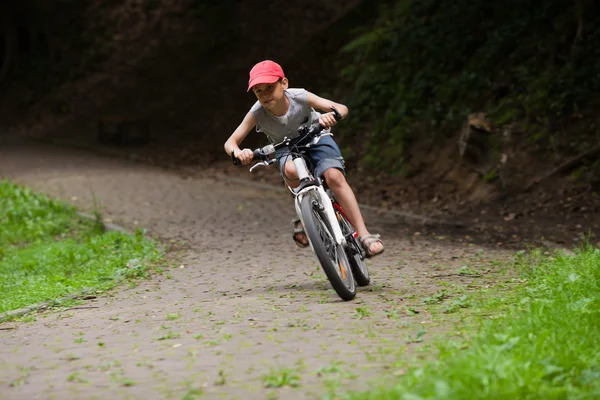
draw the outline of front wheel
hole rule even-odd
[[[301,211],[303,219],[305,232],[319,261],[333,288],[342,299],[347,301],[353,299],[356,294],[356,287],[352,270],[345,251],[342,246],[337,244],[334,238],[331,227],[324,210],[319,201],[313,195],[307,194],[302,198],[301,205]]]

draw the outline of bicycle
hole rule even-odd
[[[364,251],[358,240],[358,235],[354,227],[332,192],[321,178],[313,176],[313,170],[303,152],[317,144],[322,137],[332,136],[332,132],[322,133],[324,129],[318,122],[310,126],[305,125],[298,128],[299,136],[292,139],[286,137],[279,143],[269,145],[253,150],[253,160],[261,160],[250,168],[250,172],[261,166],[267,167],[277,160],[271,156],[284,147],[288,149],[300,181],[299,187],[293,188],[289,186],[282,172],[280,172],[286,185],[294,197],[296,213],[302,224],[310,245],[334,290],[345,301],[352,300],[356,294],[356,286],[367,286],[370,282]],[[332,106],[336,120],[341,120],[341,114]],[[242,165],[232,152],[232,159],[235,165]]]

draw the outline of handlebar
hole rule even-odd
[[[269,155],[275,152],[274,146],[273,145],[269,145],[262,148],[255,149],[253,152],[253,156],[252,160],[267,160]],[[233,150],[231,154],[232,160],[234,165],[238,166],[242,166],[241,160],[240,160],[236,157],[235,156]],[[272,151],[269,151],[271,146],[272,147],[273,147]]]
[[[282,142],[276,144],[272,144],[253,150],[253,160],[268,161],[270,155],[276,152],[280,148],[289,146],[302,144],[303,142],[318,136],[324,128],[319,122],[308,126],[305,125],[298,128],[299,136],[293,139],[284,138]],[[342,117],[338,110],[333,106],[330,106],[334,114],[334,118],[338,121],[342,119]],[[242,165],[241,161],[236,157],[232,150],[231,156],[234,165],[238,166]]]

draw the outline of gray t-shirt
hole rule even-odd
[[[250,110],[256,121],[256,131],[265,133],[271,143],[277,143],[283,140],[284,137],[293,138],[298,136],[298,128],[303,125],[309,125],[317,122],[321,114],[317,112],[307,104],[307,91],[304,89],[288,89],[283,92],[289,100],[289,108],[287,114],[281,117],[276,116],[266,109],[257,101]]]

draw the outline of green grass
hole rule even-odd
[[[74,208],[7,181],[0,181],[0,294],[0,313],[44,301],[52,301],[83,290],[105,290],[115,286],[122,280],[145,276],[148,265],[159,260],[161,255],[154,242],[147,239],[139,232],[134,236],[118,232],[102,232],[100,224],[80,218]]]
[[[269,388],[279,388],[287,386],[292,387],[296,387],[300,385],[300,377],[297,371],[288,368],[278,369],[272,368],[269,373],[263,377],[264,387]]]
[[[459,343],[442,343],[438,345],[440,353],[438,359],[424,366],[413,368],[394,382],[377,387],[368,392],[347,395],[348,399],[581,399],[600,398],[600,301],[600,250],[590,248],[577,252],[575,256],[557,255],[550,257],[541,257],[535,252],[535,262],[528,260],[521,263],[524,282],[517,291],[507,312],[497,318],[482,323],[472,341]]]

